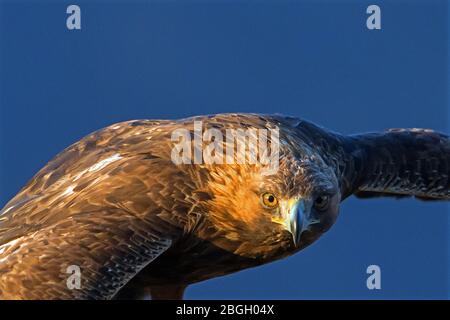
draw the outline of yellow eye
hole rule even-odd
[[[274,194],[270,193],[264,193],[262,196],[262,202],[265,207],[270,208],[275,208],[278,204],[278,200]]]

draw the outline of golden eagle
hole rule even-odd
[[[184,289],[190,284],[256,266],[288,256],[311,244],[332,226],[338,214],[340,202],[352,194],[362,197],[393,195],[398,197],[413,196],[422,199],[448,200],[450,196],[450,141],[446,135],[424,129],[394,129],[382,132],[346,136],[331,132],[304,120],[289,117],[252,114],[221,114],[176,120],[138,120],[119,123],[92,133],[60,153],[33,177],[28,183],[0,212],[0,299],[95,299],[151,297],[155,299],[169,299],[182,298]],[[199,120],[205,129],[213,129],[226,135],[229,130],[242,129],[257,130],[278,129],[279,165],[275,173],[265,174],[261,163],[173,163],[174,146],[173,133],[182,128],[191,137],[194,151],[197,134],[193,124]],[[81,283],[79,289],[68,288],[68,266],[79,266]],[[216,137],[214,143],[223,150],[230,142]]]

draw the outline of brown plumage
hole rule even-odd
[[[362,197],[388,195],[448,200],[450,196],[450,144],[447,136],[429,130],[411,129],[390,130],[382,133],[345,136],[330,132],[305,121],[289,117],[246,114],[226,114],[191,118],[176,121],[158,120],[131,121],[113,125],[93,133],[74,144],[55,157],[0,211],[0,299],[92,299],[152,297],[164,299],[181,298],[184,290],[189,284],[234,272],[285,257],[312,243],[333,224],[338,214],[339,203],[352,194]],[[263,175],[259,164],[174,164],[171,159],[172,142],[171,135],[175,129],[185,128],[193,132],[193,120],[202,120],[205,128],[216,128],[223,132],[231,128],[253,128],[260,129],[280,127],[280,168],[274,175]],[[81,267],[81,288],[72,290],[67,287],[67,268],[70,264]],[[269,194],[276,197],[276,206],[268,207],[260,201]],[[292,214],[304,215],[300,226],[292,221]]]

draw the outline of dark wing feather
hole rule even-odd
[[[353,194],[363,198],[383,196],[405,197],[410,196],[425,200],[450,200],[450,141],[448,136],[431,130],[419,129],[392,129],[387,132],[364,134],[340,138],[341,144],[346,151],[345,162],[350,165],[342,174],[345,195]]]

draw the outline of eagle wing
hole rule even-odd
[[[340,159],[341,175],[341,181],[344,197],[353,194],[361,198],[386,196],[403,197],[413,196],[422,200],[450,200],[450,141],[448,136],[428,129],[392,129],[382,133],[368,133],[340,138],[341,145],[345,153]]]
[[[378,197],[383,196],[406,197],[413,196],[422,200],[450,200],[450,140],[447,135],[428,129],[392,129],[378,133],[369,133],[345,136],[327,130],[306,121],[300,121],[296,126],[297,134],[312,147],[318,149],[323,158],[335,172],[341,188],[342,200],[353,194],[358,197]]]
[[[167,149],[164,145],[168,140],[156,129],[159,125],[149,122],[136,126],[129,122],[106,128],[90,135],[63,151],[44,167],[0,212],[0,297],[18,299],[111,298],[138,272],[165,251],[181,236],[186,220],[186,213],[191,205],[186,199],[190,187],[188,178],[173,165],[162,152]],[[71,274],[66,272],[71,265],[81,269],[81,287],[76,290],[70,290],[66,283]]]

